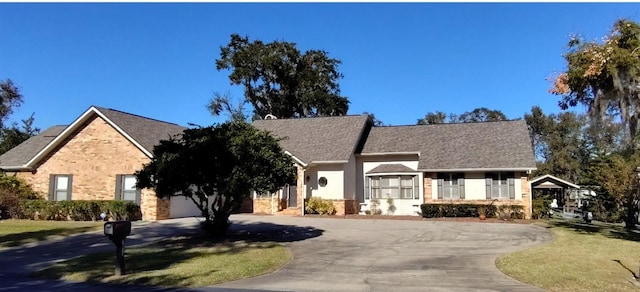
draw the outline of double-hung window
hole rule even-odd
[[[496,173],[487,173],[485,177],[486,185],[486,199],[515,199],[515,186],[514,173],[510,172],[498,172]]]
[[[379,176],[367,176],[365,179],[365,200],[374,199],[385,199],[389,198],[396,199],[419,199],[419,177],[416,175],[383,175]]]
[[[68,174],[54,174],[50,175],[49,186],[49,199],[52,201],[56,201],[71,200],[73,175]]]
[[[438,173],[438,199],[448,200],[452,200],[465,199],[464,173]]]
[[[116,175],[116,193],[115,195],[117,200],[131,201],[139,205],[141,200],[141,190],[136,188],[137,178],[133,175]]]

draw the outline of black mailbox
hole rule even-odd
[[[104,233],[105,235],[110,237],[111,238],[121,238],[123,239],[131,233],[131,222],[129,221],[110,221],[105,223],[104,224]]]

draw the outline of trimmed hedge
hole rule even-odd
[[[479,217],[479,213],[478,209],[481,207],[484,207],[486,211],[486,218],[495,218],[497,215],[498,207],[494,205],[480,204],[432,204],[423,204],[419,207],[421,207],[422,216],[425,218],[454,217]]]
[[[22,213],[20,217],[24,219],[41,220],[95,221],[102,220],[99,215],[104,212],[110,220],[127,220],[132,221],[141,220],[142,215],[140,207],[134,203],[129,201],[103,200],[83,200],[61,201],[33,200],[24,200],[21,205],[21,209]]]

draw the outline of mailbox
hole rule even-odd
[[[104,234],[112,238],[123,239],[131,233],[131,221],[110,221],[105,223],[104,224]]]

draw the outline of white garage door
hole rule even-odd
[[[170,199],[170,218],[194,217],[192,216],[200,217],[201,213],[193,201],[189,198],[182,196],[172,196]]]

